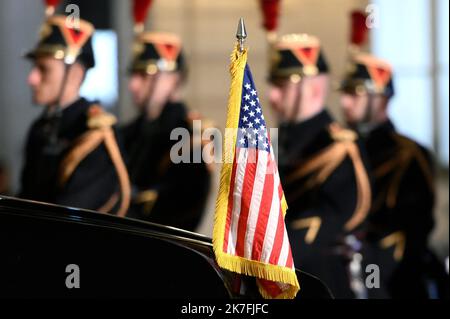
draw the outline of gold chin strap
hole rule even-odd
[[[131,194],[131,190],[128,173],[115,138],[112,126],[116,121],[114,116],[105,112],[98,106],[91,106],[88,122],[89,130],[80,137],[61,163],[60,180],[59,180],[61,188],[66,184],[80,163],[84,159],[102,143],[104,143],[118,176],[121,192],[121,203],[117,215],[121,217],[125,216],[129,206]],[[113,194],[111,198],[102,206],[97,210],[103,213],[109,213],[119,200],[118,194]]]
[[[346,231],[351,231],[363,222],[369,211],[371,204],[371,191],[369,179],[361,158],[358,148],[355,142],[358,136],[353,132],[342,128],[336,123],[332,123],[329,128],[330,134],[335,142],[317,155],[312,157],[286,178],[286,182],[290,184],[301,178],[311,175],[307,180],[303,187],[288,196],[292,200],[297,198],[307,190],[324,183],[327,179],[344,160],[348,156],[351,160],[353,164],[356,179],[357,189],[357,204],[354,212],[352,216],[346,223],[344,227]]]
[[[375,178],[381,178],[393,172],[394,174],[388,186],[385,201],[381,198],[377,199],[377,206],[385,202],[388,208],[392,208],[396,206],[399,188],[403,177],[413,160],[416,160],[422,171],[431,192],[434,192],[434,181],[433,174],[425,157],[418,146],[412,141],[400,135],[396,134],[394,136],[399,148],[399,151],[398,155],[387,161],[375,169],[374,174]]]

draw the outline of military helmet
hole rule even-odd
[[[181,39],[176,35],[171,33],[155,32],[144,32],[137,35],[135,41],[133,50],[134,56],[130,69],[131,72],[142,72],[148,74],[154,74],[161,71],[172,72],[178,71],[185,72],[185,60],[182,51],[182,46]]]
[[[317,37],[306,34],[289,34],[282,37],[271,46],[270,75],[270,80],[272,81],[278,78],[288,78],[294,75],[301,77],[310,76],[314,76],[323,73],[328,73],[329,69],[328,65],[322,51],[320,41]]]
[[[391,65],[387,62],[372,55],[363,53],[354,54],[350,63],[349,62],[347,73],[342,82],[340,88],[341,91],[352,94],[362,94],[366,93],[373,94],[380,94],[390,98],[394,95],[393,74]]]
[[[40,39],[36,47],[25,55],[27,58],[34,59],[39,56],[50,56],[56,59],[61,60],[70,65],[76,62],[80,62],[88,69],[95,66],[95,60],[92,45],[92,36],[95,30],[92,24],[84,20],[79,20],[75,21],[65,16],[58,15],[48,17],[41,27]]]

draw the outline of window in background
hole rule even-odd
[[[116,103],[118,96],[118,50],[117,37],[114,31],[107,30],[97,30],[93,37],[93,46],[96,63],[96,66],[87,73],[86,79],[81,89],[81,95],[89,100],[98,101],[106,108],[110,108]]]
[[[431,66],[432,56],[430,35],[430,9],[429,0],[410,0],[406,1],[377,0],[373,1],[379,10],[379,22],[378,27],[372,30],[372,46],[374,54],[389,61],[394,67],[394,85],[397,93],[390,105],[390,115],[399,132],[414,139],[429,148],[433,148],[433,110]]]
[[[437,56],[438,88],[438,92],[439,124],[439,146],[438,153],[440,162],[448,168],[449,162],[449,80],[449,0],[437,0],[436,4],[437,44]]]
[[[381,0],[372,0],[378,9],[379,17],[378,27],[372,30],[372,49],[374,54],[389,61],[394,66],[394,83],[396,91],[396,95],[391,103],[390,114],[396,126],[401,133],[416,140],[436,153],[441,164],[448,168],[449,158],[449,95],[448,91],[449,79],[449,0],[413,0],[403,1]],[[434,113],[438,114],[433,118]]]

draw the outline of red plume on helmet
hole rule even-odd
[[[53,15],[56,9],[56,8],[60,2],[60,0],[44,0],[44,1],[46,8],[46,15],[49,16]]]
[[[353,47],[359,48],[365,45],[367,41],[368,35],[368,29],[366,23],[367,17],[364,12],[355,10],[351,12],[351,38],[350,40]]]
[[[133,0],[133,15],[135,26],[135,32],[139,33],[143,31],[148,12],[152,4],[152,0]]]
[[[263,14],[263,26],[267,32],[269,37],[272,37],[269,35],[275,35],[278,25],[278,19],[280,11],[280,0],[259,0],[261,9]]]

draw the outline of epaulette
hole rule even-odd
[[[330,136],[331,136],[334,141],[339,142],[354,142],[358,139],[358,135],[353,131],[342,127],[337,123],[332,123],[329,127]]]
[[[88,128],[93,129],[109,128],[110,127],[117,123],[117,120],[115,116],[105,111],[101,106],[97,104],[94,104],[89,107],[87,119],[87,124]]]
[[[420,147],[412,140],[396,132],[394,132],[393,135],[395,141],[398,147],[404,150],[412,151],[419,150],[420,150]]]

